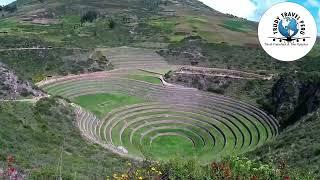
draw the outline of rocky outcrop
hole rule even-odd
[[[20,97],[39,97],[44,96],[44,93],[32,85],[32,83],[25,81],[19,79],[15,73],[7,68],[4,64],[0,63],[0,99],[4,99],[8,100],[12,99],[16,99]]]
[[[228,77],[210,76],[209,76],[202,74],[187,74],[172,72],[171,72],[165,76],[166,80],[170,83],[181,85],[187,87],[191,87],[196,88],[200,90],[208,91],[216,93],[223,94],[225,89],[232,83],[232,79]]]
[[[319,108],[320,102],[320,80],[319,75],[311,75],[293,74],[295,75],[284,74],[277,80],[273,87],[271,91],[262,103],[261,103],[263,107],[277,118],[283,128],[293,124],[304,116],[315,111]]]
[[[177,70],[167,73],[165,77],[167,81],[176,84],[183,85],[183,86],[196,88],[200,90],[208,91],[216,93],[223,94],[225,89],[227,89],[232,82],[242,80],[271,80],[273,75],[260,74],[249,72],[239,71],[227,69],[211,68],[198,67],[188,66],[183,66]]]

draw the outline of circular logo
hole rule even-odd
[[[302,6],[298,4],[289,2],[277,4],[270,8],[263,16],[259,24],[258,33],[260,43],[263,48],[269,55],[278,60],[283,61],[292,61],[297,60],[303,57],[309,53],[313,47],[316,41],[317,37],[317,29],[315,20],[311,14],[307,9]]]

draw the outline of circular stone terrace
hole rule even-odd
[[[50,94],[64,97],[72,101],[77,115],[77,124],[83,136],[88,140],[98,144],[113,152],[125,157],[140,160],[147,158],[158,160],[167,160],[176,156],[191,157],[196,157],[203,162],[209,162],[224,156],[241,154],[257,147],[274,138],[278,135],[278,122],[271,116],[252,105],[224,96],[160,82],[159,74],[154,74],[139,70],[138,65],[128,69],[121,68],[113,71],[78,75],[72,75],[41,82],[37,85]],[[149,65],[146,59],[140,58],[137,64],[152,66],[152,61]],[[123,66],[130,56],[119,56]],[[116,51],[112,48],[113,61],[116,61]],[[158,67],[159,56],[154,67]],[[165,63],[161,61],[164,68],[168,68]],[[134,55],[142,56],[136,51]],[[150,52],[147,57],[152,58]],[[136,63],[130,61],[130,65]]]

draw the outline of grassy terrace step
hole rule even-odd
[[[118,132],[118,130],[115,131]],[[129,109],[130,109],[130,108],[129,107]],[[127,139],[128,139],[128,138],[127,137]]]
[[[94,82],[93,83],[92,85],[95,85],[95,82],[96,81],[96,83],[114,83],[109,81],[111,80],[107,79],[109,80],[103,81],[95,80],[89,80]],[[135,88],[139,86],[139,84],[132,84],[132,85],[130,84],[126,81],[125,83],[124,81],[122,85],[124,86],[127,85],[133,88]],[[146,89],[152,89],[146,86],[151,86],[149,85],[143,84],[147,87],[143,87]],[[180,92],[179,93],[184,90],[182,90],[180,91],[179,89],[174,89]],[[83,86],[87,86],[87,84],[83,84]],[[241,102],[237,102],[237,103],[241,105]],[[71,85],[68,87],[71,87],[72,84],[68,84]],[[160,88],[163,88],[161,90],[165,88],[161,87]],[[214,97],[212,94],[211,97]],[[190,95],[190,92],[186,92],[189,93]],[[159,89],[156,90],[159,91]],[[122,80],[124,79],[119,79]],[[49,91],[50,93],[50,88]],[[136,81],[135,83],[137,83]],[[68,86],[67,84],[66,86]],[[158,88],[160,87],[156,87]],[[80,85],[81,87],[81,84]]]
[[[74,102],[77,104],[81,104],[81,106],[94,113],[99,117],[102,116],[110,111],[115,108],[130,104],[134,104],[143,102],[143,100],[139,98],[122,94],[96,94],[92,95],[86,95],[74,98]]]
[[[149,74],[129,73],[122,73],[100,73],[69,77],[57,79],[48,83],[44,83],[41,87],[50,94],[62,96],[83,107],[76,108],[78,125],[84,137],[118,154],[131,158],[139,159],[147,157],[165,160],[177,155],[189,157],[197,156],[204,163],[227,155],[243,153],[255,148],[274,138],[278,133],[278,124],[275,119],[264,112],[253,106],[224,96],[202,92],[194,89],[177,86],[164,87],[157,77]],[[125,63],[130,56],[117,56],[112,54],[118,52],[111,50],[108,55]],[[128,154],[117,147],[121,146],[127,150]],[[130,65],[143,61],[143,60],[133,61]],[[179,152],[178,145],[185,150]],[[120,50],[126,51],[128,49],[124,48]]]
[[[165,60],[164,59],[164,58],[159,55],[152,50],[148,49],[133,48],[125,47],[121,47],[119,48],[100,49],[100,50],[115,67],[120,68],[128,68],[159,67],[167,67],[169,66]]]
[[[136,86],[137,88],[137,85],[128,85],[132,87],[131,90],[132,92]],[[159,92],[158,95],[161,94],[160,91],[160,90],[157,91]],[[122,87],[120,89],[119,87],[119,91],[121,89],[125,89]],[[111,87],[116,87],[114,85]],[[137,90],[140,92],[141,92],[141,90]],[[146,91],[146,88],[143,89]],[[275,126],[274,123],[273,126]],[[166,95],[165,93],[164,95]],[[162,97],[164,97],[163,95]],[[223,100],[222,98],[221,100]],[[262,113],[261,115],[263,115]],[[110,81],[110,83],[111,83],[111,82]],[[190,92],[189,93],[190,95]],[[167,92],[167,94],[168,94],[168,93]],[[240,103],[239,102],[239,104],[240,104]],[[260,113],[259,114],[260,116]],[[273,122],[273,121],[272,120],[272,122]]]
[[[103,88],[103,85],[99,85],[102,87],[97,87],[98,85],[93,82],[93,84],[83,84],[81,85],[80,83],[79,87],[76,86],[75,88],[79,88],[80,89],[81,86],[84,86],[88,88],[88,87],[92,86],[96,88],[96,87],[99,88]],[[111,88],[115,89],[112,91],[116,91],[118,90],[120,91],[127,88],[128,90],[128,87],[119,87],[118,89],[116,84],[112,84],[114,82],[108,82],[111,83],[112,85]],[[146,88],[142,89],[144,90],[141,89],[137,90],[139,91],[133,94],[137,94],[138,92],[142,93],[140,92],[146,93],[143,91],[146,91]],[[134,91],[134,88],[138,86],[136,85],[127,85],[131,87],[131,91]],[[68,88],[69,88],[71,92],[77,92],[75,91],[74,91],[73,86],[69,86]],[[87,89],[81,88],[83,91],[90,92],[89,89]],[[157,95],[161,94],[161,89],[159,89]],[[169,99],[173,99],[170,97],[166,98]],[[249,114],[253,114],[249,111],[248,112]],[[107,89],[102,89],[105,91],[107,91]],[[223,100],[224,99],[219,99],[219,101]],[[161,96],[163,97],[166,95]],[[253,116],[255,116],[254,113]],[[106,87],[109,88],[111,87]],[[236,107],[238,106],[237,104]],[[98,83],[97,81],[96,83]],[[107,84],[106,82],[105,84]],[[65,90],[64,88],[63,90]]]
[[[123,140],[123,145],[131,143],[128,138],[128,137],[132,137],[132,144],[139,147],[142,143],[142,138],[146,139],[153,135],[150,133],[155,133],[171,131],[175,131],[184,129],[185,135],[189,137],[194,137],[194,135],[188,132],[196,132],[200,137],[206,141],[206,145],[198,149],[204,152],[214,152],[219,153],[222,149],[227,148],[223,144],[227,141],[221,134],[220,136],[216,135],[216,131],[210,130],[208,126],[207,128],[201,126],[198,122],[198,125],[191,121],[186,121],[180,120],[174,119],[176,120],[160,120],[153,122],[149,123],[145,126],[135,131],[131,131],[130,129],[126,129],[121,135]],[[201,134],[200,130],[205,131],[205,134]],[[201,144],[201,141],[197,141],[197,143]]]
[[[204,124],[204,123],[200,121],[196,121],[195,119],[192,119],[185,117],[174,116],[164,117],[163,116],[167,116],[165,115],[163,113],[161,118],[161,115],[157,116],[154,116],[144,117],[140,119],[135,119],[135,125],[138,125],[139,127],[139,122],[137,121],[140,121],[140,123],[148,123],[152,124],[156,122],[161,121],[163,122],[167,120],[173,121],[188,122],[191,124],[198,125],[205,128],[209,129],[210,128],[211,130],[212,128],[215,133],[223,138],[223,147],[227,143],[225,133],[224,134],[218,126],[212,127],[211,128],[208,124]],[[126,127],[127,126],[121,127],[121,124],[118,124],[118,125],[112,128],[111,131],[113,132],[112,139],[117,139],[117,136],[115,136],[119,133],[120,137],[118,143],[121,143],[121,136]],[[134,126],[132,127],[132,122],[128,122],[129,127],[127,128],[137,128]],[[120,134],[119,131],[117,134],[117,130],[120,129]],[[174,120],[169,120],[172,119]]]
[[[197,113],[202,115],[216,119],[228,124],[231,126],[235,127],[239,130],[240,128],[242,129],[246,129],[243,127],[249,128],[246,126],[242,126],[243,124],[245,125],[245,123],[237,123],[238,121],[230,116],[227,115],[221,112],[215,111],[210,110],[206,111],[208,109],[198,109],[198,107],[190,106],[185,105],[187,104],[182,105],[178,104],[175,104],[175,106],[165,105],[165,106],[158,104],[151,104],[149,105],[142,105],[137,107],[133,107],[133,106],[128,107],[126,111],[124,110],[120,113],[115,114],[117,113],[114,112],[109,114],[108,118],[110,119],[110,118],[114,116],[112,114],[120,115],[122,116],[126,114],[126,113],[130,113],[139,112],[145,110],[154,110],[152,111],[160,110],[164,111],[165,110],[170,111],[170,109],[175,109],[179,110],[183,112],[190,112]],[[241,134],[243,138],[241,139],[244,139],[243,134],[242,132]],[[111,122],[109,119],[108,123],[110,124]],[[251,138],[251,134],[247,134],[250,135]]]
[[[188,114],[188,110],[186,110],[185,114]],[[108,119],[108,123],[113,122],[111,120],[109,121]],[[180,112],[182,115],[183,112],[184,111]],[[197,118],[201,119],[199,116]],[[119,117],[115,117],[113,118],[118,118]],[[137,117],[139,117],[138,114]],[[155,111],[157,110],[152,110]],[[169,111],[168,109],[167,111]],[[221,122],[223,122],[222,120]],[[240,137],[239,139],[241,139]],[[160,110],[160,107],[159,108]],[[151,110],[151,112],[152,112],[152,111]],[[122,116],[123,116],[123,115],[122,114]],[[132,118],[133,118],[133,117],[132,116]],[[119,119],[117,119],[117,120],[118,120]],[[212,121],[212,120],[211,119],[211,121]],[[225,122],[224,121],[224,123],[225,123]],[[229,128],[230,128],[230,127],[229,126]],[[116,132],[117,132],[117,131],[116,130]]]
[[[169,109],[165,110],[162,110],[166,112],[164,115],[166,117],[162,119],[170,119],[170,118],[175,119],[184,118],[182,119],[186,121],[192,117],[184,116],[182,115],[185,113],[187,112],[181,112],[175,111],[173,115],[173,113],[169,114]],[[226,132],[223,132],[226,133],[230,136],[232,135],[235,139],[236,142],[237,138],[237,137],[233,130],[228,124],[221,122],[220,122],[217,124],[222,123],[222,124],[216,126],[220,127],[222,127],[218,129],[225,129],[227,128]],[[200,120],[198,123],[205,123],[207,124],[201,127],[205,127],[218,128],[215,126],[213,126],[211,121],[209,120],[211,119],[205,119],[201,120],[200,119],[200,117],[195,117],[199,119],[193,119],[196,124],[197,122],[197,120]],[[141,119],[146,121],[142,122],[142,123],[147,122],[150,124],[154,123],[149,121],[154,120],[156,119],[152,119],[151,115],[149,116],[145,116],[143,117],[148,119],[147,120],[143,119]],[[135,127],[139,121],[135,121],[135,119],[134,119],[130,121],[128,125],[132,125],[131,124],[136,122]],[[160,112],[161,114],[161,111],[160,111],[156,113],[160,114],[158,113]],[[119,126],[119,122],[117,125]],[[231,132],[227,133],[228,131],[229,131]],[[120,130],[123,131],[123,129]],[[235,144],[234,144],[235,146],[237,145]],[[194,116],[193,118],[195,118]],[[139,122],[141,123],[141,121]]]

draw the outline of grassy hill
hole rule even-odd
[[[34,105],[22,102],[15,102],[0,103],[1,128],[0,135],[0,143],[1,147],[0,156],[0,168],[5,167],[7,155],[15,156],[16,166],[23,174],[36,178],[45,179],[59,176],[59,171],[56,170],[59,165],[59,161],[62,168],[62,177],[68,179],[88,179],[96,177],[105,177],[109,174],[122,168],[125,164],[125,160],[121,159],[97,145],[90,144],[81,137],[80,132],[75,125],[73,111],[70,107],[59,100],[54,98],[50,99],[45,99],[41,100]],[[63,161],[59,160],[62,154]]]
[[[266,162],[271,162],[283,160],[287,161],[288,165],[292,167],[306,168],[312,169],[319,174],[320,169],[319,168],[320,158],[319,133],[318,129],[320,126],[320,122],[319,109],[318,111],[310,114],[305,117],[300,121],[296,124],[290,127],[283,131],[276,141],[269,143],[262,147],[254,151],[247,154],[250,158],[255,159]]]
[[[7,32],[7,34],[0,34],[0,50],[0,60],[21,75],[21,78],[37,82],[48,76],[64,75],[70,73],[88,72],[112,69],[103,62],[92,61],[89,57],[94,48],[101,47],[129,46],[158,49],[167,48],[169,44],[177,43],[190,36],[199,36],[211,43],[219,43],[224,42],[223,46],[226,50],[231,45],[242,45],[256,46],[258,42],[256,35],[257,24],[249,21],[220,13],[195,0],[180,0],[176,1],[170,0],[158,0],[154,1],[148,0],[123,0],[119,1],[111,0],[102,1],[98,0],[91,1],[79,0],[72,0],[68,1],[60,0],[19,0],[13,4],[17,4],[17,11],[11,13],[3,12],[4,16],[0,18],[0,32]],[[9,48],[19,48],[21,47],[27,48],[38,47],[54,47],[49,50],[4,51]],[[81,19],[88,12],[97,12],[97,18],[91,22],[81,23]],[[64,48],[84,48],[81,51]],[[218,65],[225,62],[219,62]]]
[[[257,44],[256,31],[257,27],[256,23],[251,22],[238,18],[222,14],[211,9],[198,1],[192,0],[185,1],[183,0],[176,1],[170,0],[145,0],[121,1],[109,0],[101,2],[100,0],[89,1],[79,0],[61,1],[45,0],[41,1],[35,0],[17,0],[18,11],[14,13],[9,13],[0,19],[0,31],[8,31],[9,35],[26,36],[38,36],[43,38],[49,42],[61,45],[66,45],[86,47],[91,47],[101,45],[119,45],[149,41],[154,42],[175,42],[191,35],[198,35],[211,42],[226,42],[239,45],[248,44]],[[80,27],[80,19],[87,11],[94,11],[99,14],[98,19],[93,23],[85,24]],[[108,28],[108,24],[111,18],[116,24],[113,29]]]

